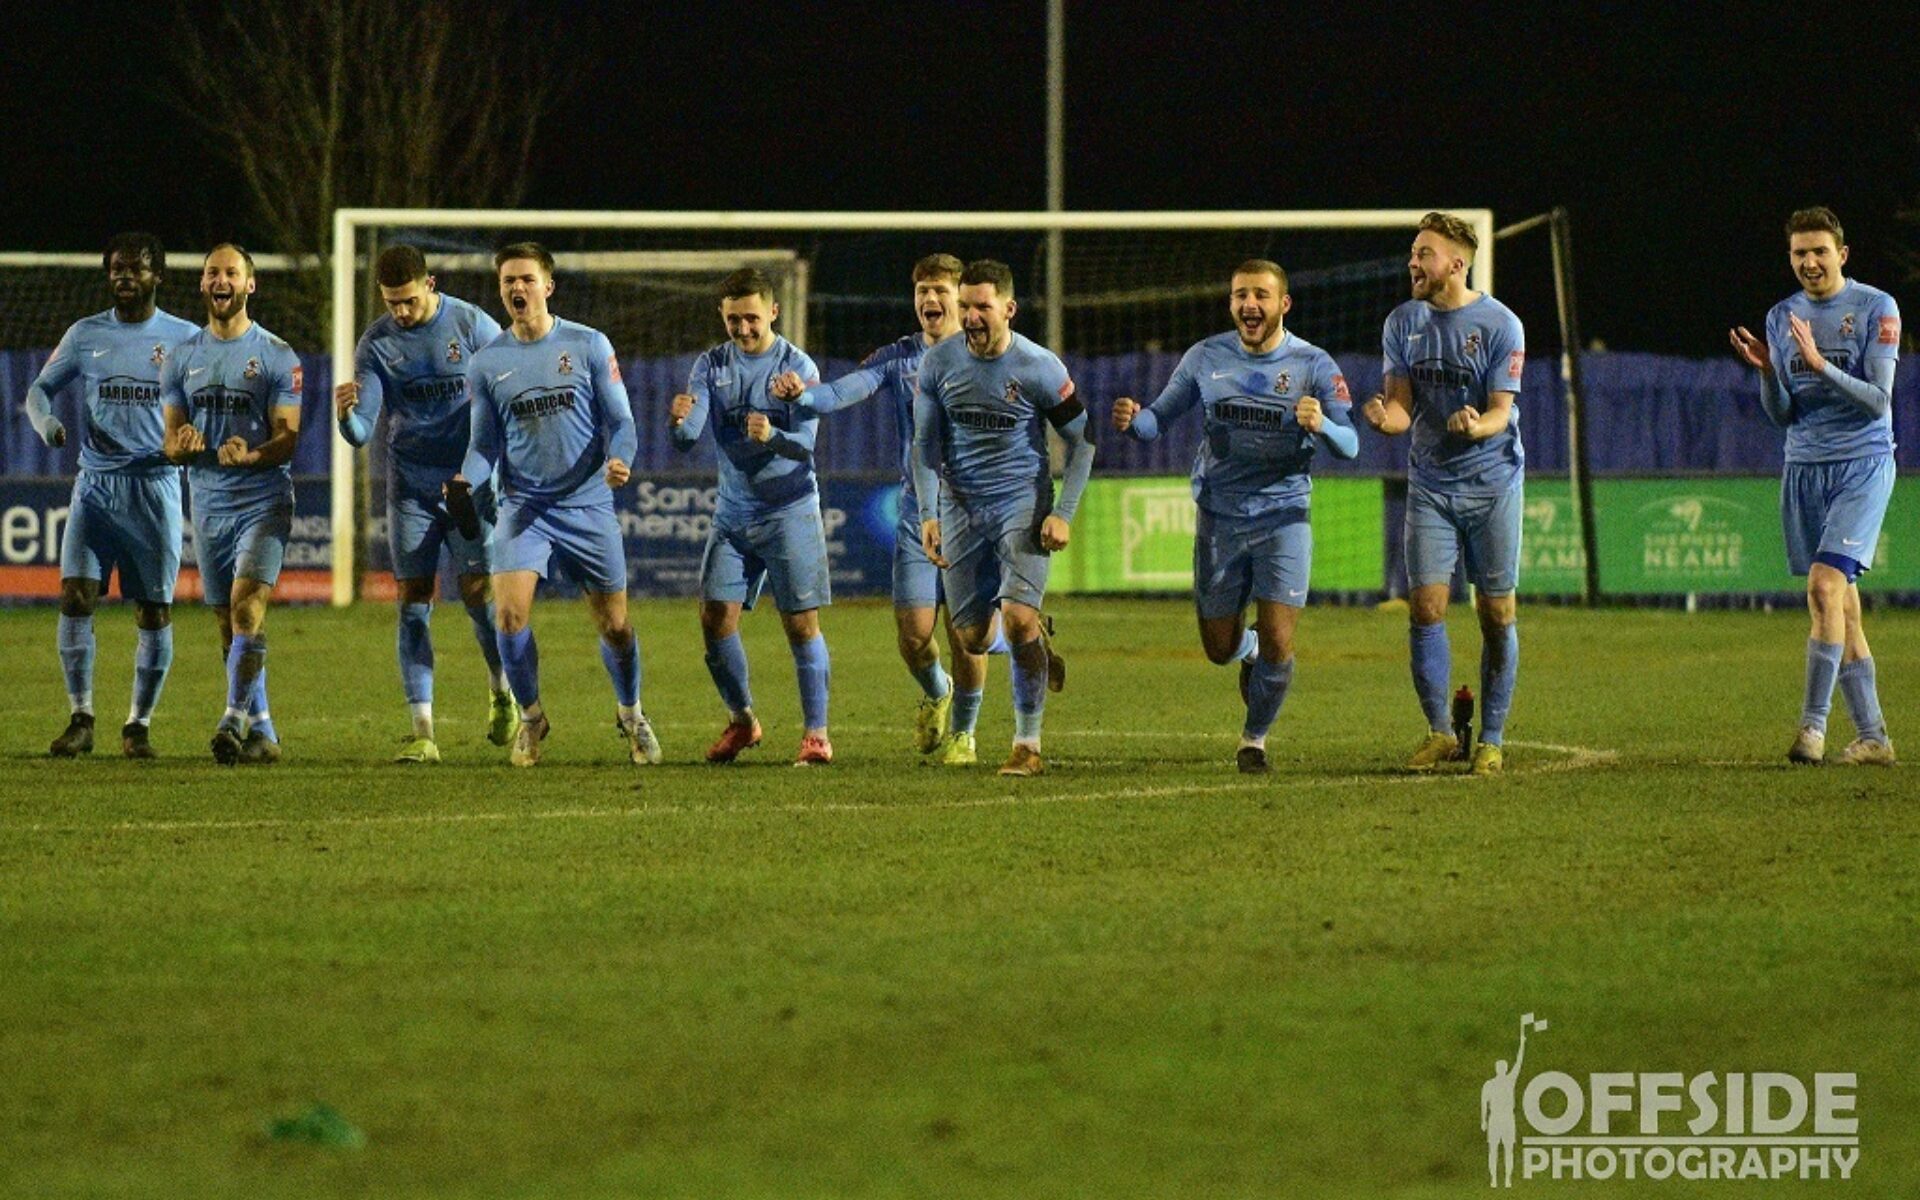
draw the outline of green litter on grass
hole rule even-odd
[[[267,1123],[266,1134],[271,1141],[302,1142],[316,1145],[357,1150],[365,1145],[366,1135],[330,1105],[317,1103],[299,1116],[280,1118]]]

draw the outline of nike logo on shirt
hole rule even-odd
[[[199,368],[192,368],[187,371],[187,376],[190,377],[204,372],[207,368],[201,367]]]
[[[95,358],[101,357],[111,352],[110,349],[100,349],[92,351],[92,357]]]
[[[1211,373],[1210,378],[1214,380],[1222,379],[1231,376],[1234,372],[1229,371],[1225,372],[1215,372]]]
[[[493,377],[493,381],[497,383],[506,379],[515,373],[517,369],[512,369]]]

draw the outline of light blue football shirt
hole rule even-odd
[[[166,428],[161,397],[161,369],[179,344],[194,335],[198,326],[160,310],[140,323],[123,323],[112,309],[76,321],[66,332],[33,384],[52,397],[77,381],[81,386],[86,426],[80,443],[79,466],[86,471],[144,473],[175,469],[162,452]]]
[[[501,335],[501,327],[490,315],[469,302],[442,293],[433,319],[403,330],[388,313],[373,323],[361,338],[355,352],[355,379],[359,387],[359,407],[338,425],[343,437],[356,447],[367,443],[384,408],[387,418],[389,496],[437,500],[443,484],[459,469],[469,445],[471,428],[467,372],[474,354]]]
[[[1311,492],[1310,464],[1318,440],[1295,421],[1294,410],[1301,397],[1312,396],[1320,401],[1326,424],[1351,429],[1351,400],[1343,374],[1327,352],[1289,332],[1272,352],[1250,354],[1235,331],[1204,339],[1186,352],[1159,397],[1136,417],[1128,432],[1144,441],[1158,436],[1163,425],[1199,405],[1203,410],[1204,436],[1192,469],[1193,497],[1200,508],[1224,516],[1255,517],[1298,506]]]
[[[162,392],[165,406],[182,409],[204,437],[207,447],[188,464],[192,502],[197,515],[236,515],[278,503],[292,503],[291,460],[275,466],[221,466],[216,459],[219,445],[236,436],[255,448],[271,438],[276,410],[300,410],[305,376],[298,357],[288,344],[256,323],[237,338],[222,340],[203,327],[179,345],[162,370]]]
[[[585,325],[555,317],[553,326],[541,339],[522,343],[509,329],[474,354],[469,370],[471,437],[462,474],[475,485],[492,476],[496,463],[503,496],[569,507],[611,503],[611,492],[602,474],[607,460],[616,457],[631,467],[638,449],[635,421],[613,348],[607,336]]]
[[[1524,466],[1517,397],[1521,389],[1525,355],[1524,330],[1518,317],[1492,296],[1484,295],[1456,310],[1443,310],[1416,299],[1395,307],[1383,328],[1383,374],[1409,379],[1413,396],[1411,476],[1414,483],[1435,491],[1464,494],[1499,494],[1509,489]],[[1510,392],[1517,396],[1506,431],[1479,441],[1447,432],[1450,415],[1468,406],[1485,413],[1489,393]]]
[[[1822,356],[1842,373],[1865,381],[1875,359],[1898,360],[1901,318],[1893,296],[1851,279],[1835,296],[1815,301],[1801,291],[1773,306],[1766,319],[1766,339],[1776,375],[1792,401],[1786,435],[1785,460],[1791,463],[1825,462],[1888,454],[1894,450],[1892,406],[1877,417],[1868,413],[1802,360],[1789,330],[1789,313],[1808,321]]]
[[[916,429],[916,438],[936,445],[945,486],[960,502],[991,501],[1051,493],[1051,482],[1044,427],[1045,413],[1074,398],[1075,389],[1066,367],[1055,354],[1015,331],[1005,351],[995,358],[978,358],[968,348],[964,334],[948,338],[927,350],[920,363],[918,394],[933,404],[934,429]]]
[[[810,386],[819,380],[819,371],[809,356],[778,335],[768,350],[748,356],[730,341],[706,351],[694,362],[687,387],[695,402],[692,412],[671,434],[677,448],[689,449],[710,424],[719,452],[718,516],[749,520],[818,492],[812,456],[819,421],[811,406],[790,404],[771,395],[771,379],[790,370]],[[754,442],[746,433],[746,420],[752,412],[766,413],[774,433],[767,443]]]

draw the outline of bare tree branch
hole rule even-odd
[[[519,6],[470,0],[423,0],[404,6],[385,0],[264,0],[212,9],[193,0],[178,0],[172,39],[178,70],[169,74],[168,97],[234,164],[249,227],[271,241],[266,248],[316,262],[264,298],[278,332],[302,346],[324,345],[328,326],[332,212],[344,206],[512,207],[526,195],[529,155],[540,124],[559,100],[559,83],[549,57],[524,53],[527,14]]]

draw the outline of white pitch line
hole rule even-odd
[[[1278,775],[1255,781],[1176,784],[1083,792],[1028,793],[1016,789],[997,795],[894,804],[866,802],[791,803],[776,805],[660,805],[508,811],[320,816],[308,818],[278,817],[217,820],[126,821],[105,825],[30,824],[0,828],[0,832],[81,834],[100,833],[245,831],[286,828],[394,826],[651,817],[677,815],[745,815],[771,813],[923,812],[1155,799],[1195,795],[1213,795],[1266,790],[1296,794],[1303,790],[1434,785],[1450,781],[1470,783],[1473,777],[1452,772],[1391,775],[1357,775],[1296,779]],[[1565,762],[1543,763],[1507,773],[1513,775],[1557,773],[1611,763],[1618,758],[1618,751],[1544,743],[1510,742],[1514,746],[1566,754]]]

